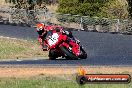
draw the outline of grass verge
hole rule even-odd
[[[75,80],[76,79],[71,80],[67,80],[65,79],[47,76],[48,77],[44,76],[38,76],[40,77],[26,78],[25,79],[19,78],[0,78],[0,88],[131,88],[132,84],[132,83],[128,84],[89,84],[81,85],[83,86],[77,84]]]
[[[39,43],[36,41],[31,41],[31,40],[29,41],[25,40],[21,40],[9,38],[5,38],[1,37],[3,38],[0,37],[0,59],[15,59],[24,58],[39,57],[46,57],[48,53],[49,52],[44,51],[46,52],[42,51],[42,49],[40,47]]]
[[[78,72],[78,68],[57,68],[44,68],[46,67],[38,68],[32,68],[28,67],[24,68],[10,68],[6,67],[4,68],[0,68],[0,74],[1,72],[0,79],[0,88],[131,88],[132,84],[132,83],[126,84],[86,84],[81,86],[76,83],[76,75]],[[93,74],[115,74],[128,74],[132,75],[132,72],[131,67],[85,67],[88,69],[84,69],[88,72],[87,73],[91,72]]]

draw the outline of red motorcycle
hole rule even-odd
[[[49,59],[54,60],[59,57],[65,57],[67,59],[85,59],[87,58],[87,54],[84,50],[82,46],[74,40],[70,38],[69,38],[65,35],[60,32],[58,32],[55,30],[50,30],[47,34],[45,41],[45,43],[48,47],[49,51]]]

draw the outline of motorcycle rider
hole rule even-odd
[[[48,50],[47,46],[44,44],[44,40],[46,39],[47,32],[51,30],[55,30],[59,32],[61,32],[66,35],[68,36],[66,37],[70,37],[66,39],[73,38],[71,39],[76,40],[73,36],[71,31],[64,31],[61,26],[47,25],[46,25],[43,23],[38,23],[37,25],[36,23],[36,28],[39,35],[38,40],[42,46],[43,51]],[[78,39],[77,42],[79,42]]]

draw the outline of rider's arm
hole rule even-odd
[[[38,38],[38,42],[39,42],[41,46],[42,44],[42,40],[40,36]]]
[[[46,42],[41,40],[43,39],[39,36],[38,39],[39,42],[43,50],[43,51],[47,51],[48,50],[47,47]]]

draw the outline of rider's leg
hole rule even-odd
[[[43,51],[46,51],[47,50],[47,46],[44,44],[44,40],[42,38],[42,47]]]

